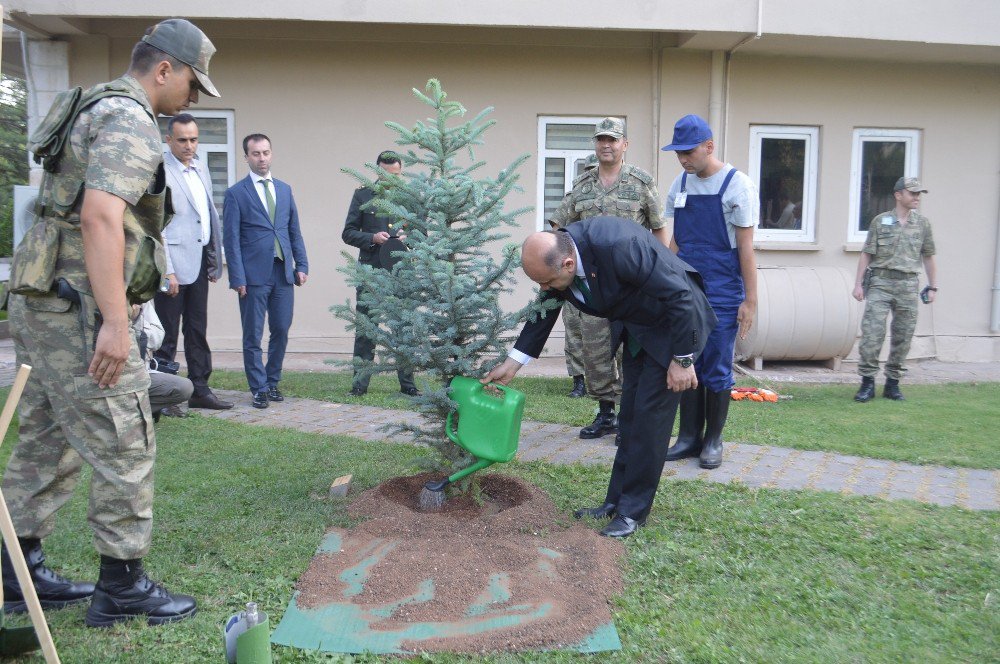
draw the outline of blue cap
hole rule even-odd
[[[692,113],[681,118],[675,125],[672,143],[660,149],[664,151],[681,151],[690,150],[713,137],[712,132],[707,122],[702,118]]]

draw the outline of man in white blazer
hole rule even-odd
[[[211,352],[206,338],[208,285],[217,281],[222,273],[222,235],[219,215],[213,201],[211,181],[207,166],[197,156],[199,130],[195,118],[189,114],[183,113],[169,119],[166,140],[169,150],[164,153],[164,168],[175,214],[163,233],[167,252],[167,290],[156,295],[154,299],[156,312],[164,327],[164,340],[154,356],[158,362],[173,361],[177,350],[178,331],[183,330],[185,360],[194,391],[188,403],[191,408],[230,409],[234,404],[217,398],[207,384],[212,371]],[[183,412],[176,407],[163,410],[163,415],[182,416]]]

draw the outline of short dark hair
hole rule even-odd
[[[561,230],[548,230],[542,232],[553,234],[556,239],[556,243],[554,247],[544,255],[544,262],[546,266],[553,270],[558,270],[561,266],[564,259],[568,257],[573,257],[575,253],[573,241],[568,232]]]
[[[172,131],[175,124],[180,124],[185,125],[193,123],[197,125],[196,118],[192,115],[188,113],[182,113],[170,118],[167,123],[168,135],[172,135]]]
[[[395,151],[390,150],[386,150],[378,154],[376,161],[376,165],[384,164],[389,165],[402,162],[399,156]]]
[[[179,60],[156,47],[144,41],[138,41],[132,49],[129,71],[139,75],[144,75],[148,73],[154,65],[162,61],[167,61],[175,69],[189,66]],[[150,26],[145,30],[144,35],[150,35],[156,26]]]
[[[260,133],[253,133],[248,135],[244,138],[242,143],[244,155],[248,155],[248,145],[251,141],[255,142],[265,140],[270,144],[271,142],[268,136],[264,134]]]

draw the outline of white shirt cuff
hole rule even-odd
[[[522,365],[526,365],[534,358],[516,349],[511,349],[508,353],[508,357],[514,360]]]

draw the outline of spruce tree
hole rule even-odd
[[[500,296],[512,290],[513,270],[520,264],[517,246],[501,243],[509,237],[502,230],[532,208],[504,209],[505,198],[517,188],[518,168],[530,157],[525,153],[493,177],[479,175],[486,163],[476,160],[472,147],[483,144],[483,135],[496,121],[486,119],[493,109],[488,107],[469,121],[455,123],[467,113],[459,102],[449,101],[438,80],[430,79],[423,93],[413,88],[414,97],[433,109],[434,116],[409,128],[395,122],[384,123],[397,135],[398,153],[404,165],[401,175],[391,175],[370,162],[367,166],[374,178],[348,168],[343,170],[376,193],[369,205],[398,221],[392,226],[406,235],[407,250],[391,271],[360,264],[344,251],[349,263],[339,270],[347,275],[349,285],[359,289],[358,303],[367,307],[367,316],[347,304],[331,307],[335,314],[376,342],[376,360],[360,367],[370,373],[394,372],[399,368],[418,372],[430,380],[419,382],[424,395],[413,398],[424,418],[422,426],[393,425],[390,430],[411,435],[414,442],[427,444],[435,454],[424,463],[428,469],[450,473],[471,463],[471,457],[451,442],[444,433],[446,417],[455,407],[446,390],[453,376],[481,377],[500,359],[514,338],[513,331],[525,317],[540,310],[535,303],[511,314],[500,309]]]

